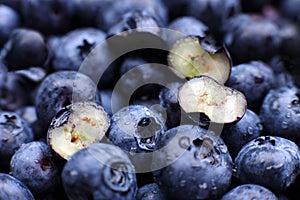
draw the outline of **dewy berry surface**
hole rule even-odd
[[[262,199],[281,199],[300,200],[300,91],[300,0],[294,0],[67,0],[0,0],[0,199],[74,200],[139,199],[171,200],[176,199],[224,200],[231,199],[253,200]]]

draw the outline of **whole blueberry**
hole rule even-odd
[[[263,200],[277,200],[277,198],[276,196],[273,192],[266,188],[262,186],[254,184],[243,184],[234,188],[229,191],[223,196],[222,196],[221,200],[231,200],[235,199],[242,200],[256,199]]]
[[[34,200],[34,197],[28,188],[20,181],[12,176],[8,174],[0,173],[0,189],[1,187],[0,194],[0,199],[5,199],[24,200]]]
[[[101,143],[96,144],[92,144],[85,148],[75,153],[65,165],[62,172],[62,182],[67,195],[70,200],[85,199],[95,199],[93,200],[110,199],[131,200],[135,198],[137,188],[136,181],[135,170],[129,159],[123,151],[117,147],[112,145]]]
[[[285,189],[289,187],[295,180],[300,171],[300,152],[298,146],[293,142],[287,139],[275,136],[260,136],[244,145],[239,152],[235,159],[234,176],[238,178],[241,182],[246,183],[251,183],[260,185],[277,192]]]
[[[56,164],[50,148],[47,144],[41,141],[34,141],[23,145],[19,148],[13,156],[11,160],[10,165],[11,174],[16,178],[21,181],[31,190],[34,195],[39,197],[44,196],[49,192],[55,189],[59,185],[60,181],[60,167]]]
[[[300,93],[298,88],[292,87],[281,87],[276,89],[270,90],[264,99],[262,106],[260,110],[260,118],[266,131],[269,135],[273,135],[280,136],[285,138],[294,139],[300,138],[299,130],[300,130],[299,120],[300,114],[299,116],[300,110]]]
[[[262,134],[262,124],[260,120],[259,116],[252,111],[248,109],[247,109],[245,114],[240,121],[233,125],[227,126],[225,126],[222,132],[221,136],[227,146],[232,158],[236,157],[236,156],[241,148],[248,142],[258,137]]]
[[[159,187],[157,183],[149,183],[151,184],[147,184],[139,188],[137,193],[136,200],[164,200],[164,198],[162,192],[161,192]]]
[[[153,167],[155,179],[167,199],[219,199],[227,189],[231,182],[233,162],[226,146],[221,138],[216,136],[214,132],[206,130],[198,126],[188,125],[182,125],[169,130],[159,139],[158,144],[159,150],[154,153],[152,166]]]
[[[34,134],[31,128],[29,123],[19,116],[17,113],[13,112],[4,111],[0,111],[0,170],[3,171],[7,171],[8,168],[9,170],[9,163],[11,159],[11,158],[15,152],[22,144],[30,142],[34,140]]]

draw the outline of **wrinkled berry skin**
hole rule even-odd
[[[0,111],[0,171],[7,171],[9,168],[9,163],[11,159],[11,158],[15,152],[22,144],[27,143],[33,141],[35,137],[29,123],[23,119],[16,113],[14,112]]]
[[[244,185],[240,185],[227,192],[221,199],[222,200],[234,200],[232,199],[245,200],[255,199],[264,200],[277,200],[277,198],[275,194],[268,189],[262,186],[254,184],[242,184]]]
[[[262,124],[260,120],[259,116],[252,111],[248,109],[247,108],[246,112],[242,118],[236,124],[229,126],[225,126],[222,132],[221,136],[227,146],[232,158],[236,157],[236,156],[241,148],[248,142],[260,136],[262,132]]]
[[[4,46],[1,52],[4,62],[10,70],[21,69],[32,67],[41,67],[45,65],[47,61],[48,57],[48,48],[44,40],[44,37],[37,31],[25,28],[14,29],[9,39]]]
[[[77,71],[83,61],[88,55],[96,45],[105,40],[105,33],[100,30],[93,28],[80,28],[82,29],[77,29],[68,33],[60,38],[59,44],[57,48],[53,49],[54,53],[52,64],[55,71],[66,70],[72,70]]]
[[[8,6],[4,5],[0,3],[0,20],[1,18],[0,25],[0,48],[9,38],[9,37],[13,30],[17,28],[20,24],[20,18],[18,13],[12,8]]]
[[[109,199],[132,200],[135,197],[137,188],[136,181],[135,170],[129,159],[123,151],[115,146],[102,143],[92,144],[85,148],[75,153],[65,165],[62,174],[62,179],[63,185],[69,199],[72,200],[79,200],[92,199],[96,200]]]
[[[89,77],[83,74],[79,73],[75,71],[58,71],[60,72],[55,72],[47,76],[42,82],[38,89],[37,94],[35,100],[35,104],[40,124],[44,134],[46,134],[48,128],[52,119],[59,110],[64,107],[74,102],[83,101],[93,101],[100,104],[101,100],[98,94],[97,86],[95,84]]]
[[[164,200],[163,194],[161,192],[157,183],[149,183],[151,184],[147,184],[139,188],[137,193],[136,200]]]
[[[213,132],[209,131],[197,126],[189,125],[182,125],[169,130],[161,137],[158,143],[159,150],[153,156],[153,165],[154,169],[161,168],[153,172],[156,180],[167,199],[219,199],[227,189],[231,182],[233,162],[226,146],[221,138],[216,136]]]
[[[226,84],[227,85],[243,93],[247,100],[247,106],[251,109],[257,111],[260,107],[262,103],[263,99],[268,91],[274,86],[275,82],[275,77],[272,69],[266,63],[259,61],[254,61],[242,64],[232,67],[231,72],[229,79]]]
[[[13,156],[11,160],[10,166],[11,174],[16,178],[24,183],[32,192],[36,196],[40,197],[45,195],[59,185],[60,181],[60,168],[55,163],[50,147],[45,143],[41,141],[35,141],[23,145],[19,148]]]
[[[260,15],[254,14],[238,14],[229,19],[223,26],[224,30],[224,42],[231,56],[234,63],[239,63],[248,62],[252,60],[259,60],[266,61],[275,55],[278,54],[281,46],[282,40],[280,36],[280,32],[278,26],[272,21]]]
[[[5,199],[24,200],[34,200],[34,197],[30,191],[22,182],[10,175],[2,173],[0,173],[0,189],[1,187],[0,194],[0,199]]]
[[[265,129],[268,134],[282,137],[291,139],[295,139],[300,138],[300,127],[299,123],[300,117],[299,112],[300,114],[300,93],[298,88],[292,87],[293,88],[285,87],[281,87],[276,89],[269,91],[264,100],[262,106],[260,110],[260,118],[263,124]]]
[[[241,182],[246,183],[251,183],[260,185],[277,192],[285,189],[291,185],[295,180],[300,171],[300,152],[298,146],[293,142],[287,139],[275,136],[261,136],[251,141],[242,147],[242,148],[235,159],[235,172],[234,176],[238,178]]]

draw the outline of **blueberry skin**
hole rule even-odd
[[[64,107],[74,102],[85,101],[93,101],[100,105],[101,104],[101,100],[98,93],[97,87],[93,81],[87,76],[83,74],[79,73],[75,71],[58,71],[60,72],[55,72],[47,76],[42,82],[38,88],[37,94],[35,100],[35,105],[37,109],[37,113],[41,127],[43,131],[43,135],[41,137],[45,136],[48,128],[52,119],[59,110]]]
[[[222,132],[221,136],[227,146],[229,151],[232,158],[235,158],[241,148],[248,142],[260,136],[261,136],[263,127],[261,122],[259,116],[251,110],[247,109],[246,112],[242,118],[236,124],[229,126],[225,126]]]
[[[136,200],[164,200],[163,194],[161,192],[157,183],[149,183],[151,184],[147,184],[139,188],[137,193]]]
[[[93,28],[80,28],[69,32],[61,37],[57,48],[53,49],[54,55],[52,62],[52,66],[55,71],[68,70],[72,70],[77,71],[80,67],[82,62],[88,55],[92,50],[92,49],[105,40],[106,34],[100,30]]]
[[[274,89],[269,91],[264,100],[259,115],[265,129],[268,134],[282,137],[292,139],[299,139],[300,137],[299,133],[300,127],[299,123],[300,103],[299,99],[300,95],[299,89],[294,87],[293,88],[287,87],[279,87],[281,88]]]
[[[19,116],[17,113],[13,112],[4,111],[0,111],[0,171],[7,171],[9,168],[9,163],[11,159],[11,158],[15,152],[22,144],[30,142],[34,140],[35,136],[29,123]]]
[[[248,200],[252,199],[267,200],[277,200],[277,198],[275,194],[268,189],[262,186],[254,184],[242,184],[244,185],[240,185],[227,192],[221,199],[222,200],[233,200],[231,199],[240,200]]]
[[[245,12],[261,12],[264,7],[268,5],[271,5],[272,1],[273,0],[253,0],[249,1],[245,0],[241,0],[242,11]]]
[[[115,111],[120,109],[124,106],[123,104],[122,95],[115,91],[108,89],[104,90],[99,90],[99,94],[101,98],[102,106],[109,116],[111,116],[115,113],[113,113],[113,108],[114,110]],[[114,95],[114,97],[111,96]]]
[[[227,85],[243,93],[247,100],[247,104],[248,108],[253,109],[251,110],[257,111],[261,106],[263,100],[268,91],[275,85],[275,77],[273,71],[269,65],[261,61],[250,61],[252,62],[240,64],[232,67],[231,72],[229,79],[226,84]]]
[[[77,152],[68,160],[63,169],[62,174],[62,182],[67,195],[70,200],[83,200],[92,199],[96,200],[109,199],[118,199],[131,200],[135,198],[137,188],[136,181],[135,170],[129,159],[123,151],[115,146],[102,143],[92,144],[85,148]]]
[[[219,199],[227,189],[231,182],[233,162],[226,146],[221,138],[216,136],[213,132],[204,129],[198,126],[188,125],[182,125],[167,131],[160,139],[158,143],[159,151],[153,155],[153,168],[159,170],[153,171],[156,180],[167,199]],[[162,166],[163,168],[157,169]]]
[[[210,31],[220,39],[223,34],[222,26],[228,19],[237,14],[240,13],[241,8],[240,1],[236,0],[225,0],[227,1],[219,0],[214,1],[206,0],[195,0],[189,2],[187,10],[187,14],[196,18],[203,22],[208,26]]]
[[[67,32],[72,26],[72,19],[75,13],[74,4],[72,0],[53,0],[49,1],[39,0],[30,0],[26,1],[21,1],[21,14],[23,17],[25,25],[32,28],[40,31],[44,34],[59,34]]]
[[[40,197],[44,196],[49,192],[59,185],[60,181],[60,168],[55,162],[50,148],[45,142],[39,141],[34,141],[23,145],[16,151],[11,160],[10,165],[10,170],[12,175],[16,178],[24,183],[32,192],[36,196]]]
[[[1,187],[0,194],[0,199],[5,199],[24,200],[33,200],[35,199],[31,192],[30,191],[22,182],[10,175],[2,173],[0,173],[0,189]]]
[[[235,159],[234,176],[238,178],[241,182],[246,183],[251,183],[260,185],[277,192],[285,189],[289,187],[295,180],[300,171],[300,152],[298,146],[293,142],[287,139],[275,136],[261,136],[251,141],[242,147]]]
[[[179,17],[187,15],[187,8],[189,4],[190,1],[188,0],[179,0],[175,1],[171,0],[162,0],[163,4],[164,3],[168,10],[169,21],[171,21]]]
[[[282,41],[279,29],[276,23],[260,15],[256,14],[239,14],[232,17],[223,25],[224,33],[224,42],[231,56],[234,63],[239,64],[253,60],[259,60],[266,61],[272,57],[279,53]]]
[[[9,38],[9,37],[13,30],[20,26],[20,18],[18,13],[12,8],[8,6],[4,5],[0,3],[0,19],[1,17],[0,26],[0,48]]]
[[[25,28],[19,28],[14,30],[11,34],[9,39],[1,51],[1,56],[4,62],[10,70],[22,69],[32,67],[42,67],[46,64],[48,57],[48,48],[46,44],[43,36],[37,31]]]

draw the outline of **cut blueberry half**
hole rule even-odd
[[[229,77],[232,63],[231,64],[231,59],[229,54],[224,46],[219,46],[215,45],[213,40],[206,38],[201,38],[193,36],[189,36],[178,40],[173,46],[168,56],[168,61],[170,66],[174,69],[176,74],[181,77],[190,78],[197,76],[204,75],[208,76],[213,78],[220,83],[224,84]]]
[[[211,122],[223,124],[232,123],[237,121],[242,118],[246,111],[247,105],[246,99],[244,95],[240,92],[231,88],[222,85],[213,79],[207,76],[199,76],[192,79],[186,82],[179,90],[179,95],[178,97],[179,103],[183,110],[191,117],[195,114],[199,114],[196,122],[205,122],[203,123]]]
[[[48,131],[48,141],[51,147],[57,154],[63,158],[68,160],[69,157],[79,150],[86,147],[90,144],[98,142],[103,138],[110,125],[110,121],[108,115],[101,106],[91,102],[79,102],[72,105],[67,106],[57,113],[56,117],[54,117],[51,123],[50,127]]]

